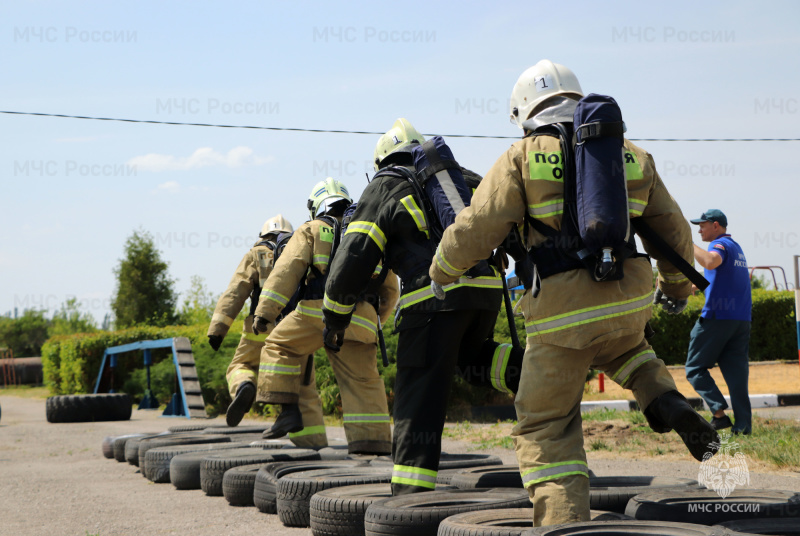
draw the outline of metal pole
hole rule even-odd
[[[800,365],[800,255],[794,255],[795,281],[795,305],[796,327],[798,350],[798,361]]]

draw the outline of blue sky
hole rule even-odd
[[[508,98],[518,75],[543,57],[568,66],[576,73],[585,92],[608,93],[620,102],[630,138],[797,138],[800,113],[800,33],[800,3],[776,2],[573,3],[568,10],[544,2],[438,2],[412,8],[387,3],[257,2],[4,2],[0,24],[1,110],[208,123],[350,130],[386,131],[397,117],[407,117],[421,132],[515,136],[520,133],[507,119]],[[341,179],[356,196],[363,190],[377,136],[283,132],[103,122],[0,114],[2,203],[0,214],[0,313],[30,307],[54,310],[73,295],[99,322],[107,310],[124,241],[138,227],[152,232],[180,292],[186,292],[191,276],[200,275],[214,294],[221,292],[266,218],[281,212],[296,226],[306,220],[305,200],[314,183],[330,175]],[[800,142],[702,143],[639,142],[653,157],[668,188],[689,218],[715,207],[728,213],[731,233],[743,247],[750,265],[782,265],[792,281],[792,256],[800,253],[795,164]],[[449,143],[463,165],[484,174],[513,140],[449,139]]]

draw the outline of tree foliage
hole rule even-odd
[[[216,300],[211,292],[206,288],[204,279],[197,275],[191,277],[189,290],[186,293],[179,314],[179,323],[186,325],[209,324],[216,305]]]
[[[0,317],[0,347],[6,347],[11,349],[15,357],[23,357],[40,356],[41,347],[48,338],[49,321],[45,317],[46,310],[25,309],[19,318]]]
[[[96,322],[91,314],[81,312],[78,306],[77,298],[69,298],[61,307],[62,308],[54,313],[49,330],[49,336],[74,334],[79,333],[90,333],[97,330]]]
[[[132,234],[126,241],[124,248],[124,257],[114,271],[117,283],[111,306],[118,329],[145,323],[158,326],[165,326],[174,322],[177,297],[174,287],[175,283],[169,276],[167,263],[163,261],[150,233],[141,229]]]

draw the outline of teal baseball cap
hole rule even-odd
[[[710,209],[706,211],[697,219],[689,220],[693,224],[699,224],[703,222],[717,222],[722,227],[727,227],[727,218],[723,212],[717,209]]]

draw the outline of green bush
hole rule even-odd
[[[227,368],[238,344],[242,325],[238,319],[232,326],[219,351],[215,353],[206,342],[206,325],[157,327],[137,327],[119,331],[53,337],[43,345],[42,354],[44,381],[53,394],[89,393],[93,390],[105,348],[142,340],[151,340],[182,336],[190,339],[207,409],[213,414],[223,412],[231,400],[225,376]],[[794,301],[792,292],[753,290],[753,327],[750,348],[751,360],[794,359],[796,355]],[[690,298],[688,308],[682,315],[667,315],[655,307],[651,323],[657,333],[651,342],[659,356],[669,364],[684,364],[691,330],[702,308],[703,295]],[[511,404],[514,398],[490,389],[473,386],[456,376],[449,399],[447,413],[449,419],[469,418],[471,406]],[[146,388],[146,376],[141,351],[119,355],[115,378],[115,389],[129,393],[138,403]],[[315,354],[316,381],[324,413],[342,415],[341,395],[331,365],[322,349]],[[161,403],[167,403],[175,389],[174,368],[169,349],[153,350],[154,365],[151,369],[152,392]],[[396,366],[397,335],[389,321],[384,331],[389,361],[389,367],[383,366],[378,355],[378,368],[384,382],[391,413],[393,403]],[[502,308],[496,322],[494,337],[498,342],[511,343],[505,312]],[[523,345],[525,341],[524,323],[521,317],[515,317],[517,331]]]
[[[797,347],[794,296],[793,291],[769,291],[755,288],[752,292],[753,307],[752,312],[752,325],[749,352],[751,361],[790,360],[796,357]],[[699,294],[690,298],[686,309],[681,315],[668,315],[659,307],[654,307],[651,325],[656,332],[655,337],[650,341],[657,355],[669,365],[685,365],[691,331],[704,305],[704,295]]]

